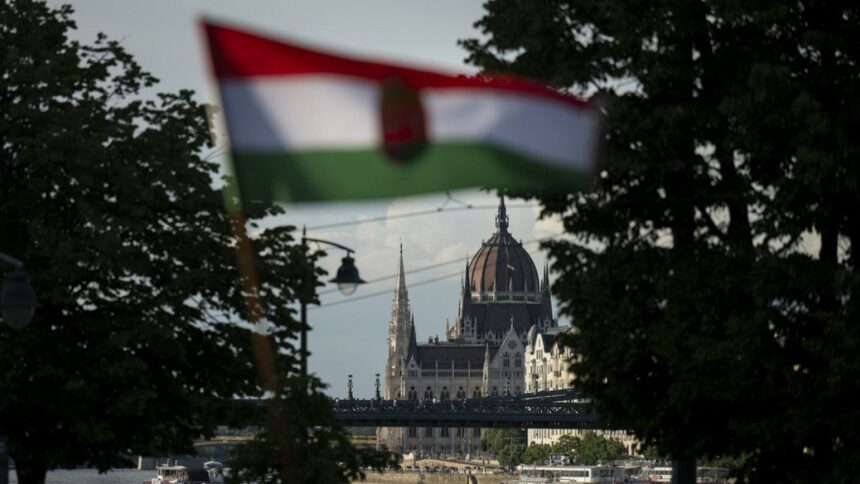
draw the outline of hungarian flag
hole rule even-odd
[[[567,190],[583,188],[589,182],[595,156],[598,126],[596,110],[589,103],[527,80],[505,76],[459,76],[335,55],[205,22],[214,73],[218,81],[240,193],[244,200],[296,201],[381,198],[477,186],[520,189],[555,188]]]

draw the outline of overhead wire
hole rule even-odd
[[[319,309],[331,306],[339,305],[362,300],[382,295],[391,294],[391,290],[387,289],[382,291],[366,294],[360,296],[347,298],[339,301],[329,302],[310,307],[309,309]],[[461,263],[464,261],[458,258],[443,262],[429,265],[408,271],[404,271],[404,275],[416,273],[456,263]],[[454,277],[462,274],[461,270],[456,272],[409,284],[409,287],[415,287],[424,285]],[[529,245],[555,239],[565,234],[560,233],[551,236],[522,242],[522,245]],[[396,278],[399,274],[392,274],[367,281],[367,283],[374,283]],[[327,294],[337,292],[337,288],[319,292],[319,295]]]
[[[411,212],[400,214],[386,215],[350,221],[338,222],[307,227],[307,231],[318,230],[322,230],[341,227],[406,218],[450,212],[462,211],[476,209],[497,209],[498,205],[469,205],[465,206],[445,207],[443,206],[438,208]],[[536,206],[536,204],[530,203],[510,205],[507,208],[530,208]]]
[[[386,290],[354,297],[352,297],[341,300],[308,307],[309,310],[313,310],[322,309],[327,307],[350,303],[383,295],[391,294],[391,289],[386,289]],[[429,279],[415,283],[411,283],[409,287],[415,287],[424,285],[461,275],[460,271],[448,274],[434,278]]]

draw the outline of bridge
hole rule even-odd
[[[334,399],[332,403],[338,421],[347,426],[404,427],[453,427],[498,428],[561,429],[605,429],[606,425],[601,423],[591,404],[576,390],[566,389],[510,396],[477,398],[473,399],[438,401],[363,399]]]

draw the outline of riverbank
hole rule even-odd
[[[368,474],[366,481],[353,481],[357,483],[362,482],[366,484],[382,484],[405,483],[416,484],[420,483],[427,484],[462,484],[467,482],[467,475],[463,474],[445,474],[429,473],[407,472],[387,472],[383,474]],[[511,475],[493,474],[476,474],[478,484],[502,484],[506,482],[514,482],[517,478]]]

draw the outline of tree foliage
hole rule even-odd
[[[573,455],[580,464],[585,465],[595,465],[600,461],[612,461],[624,458],[627,454],[626,450],[623,444],[616,440],[604,437],[593,432],[586,432],[573,447]]]
[[[535,77],[565,91],[593,94],[601,109],[604,134],[600,158],[601,175],[593,191],[583,194],[524,193],[541,199],[545,214],[560,214],[575,241],[550,244],[559,278],[554,290],[579,330],[567,338],[578,356],[573,365],[577,385],[594,399],[608,422],[633,430],[640,439],[676,460],[744,455],[741,479],[762,482],[842,481],[860,461],[860,415],[850,403],[860,384],[857,269],[860,252],[858,134],[860,9],[855,2],[699,1],[550,1],[490,0],[479,23],[483,38],[463,41],[471,61],[485,69]]]
[[[521,429],[486,429],[481,436],[481,449],[494,455],[501,465],[512,467],[522,463],[523,455],[526,450],[527,435],[525,430]]]
[[[551,453],[553,453],[553,446],[546,444],[530,444],[526,449],[522,456],[522,460],[524,464],[543,465],[545,464],[549,458]]]
[[[587,432],[580,436],[562,435],[557,442],[551,445],[547,444],[533,444],[528,446],[522,457],[524,463],[541,465],[546,463],[551,454],[565,454],[569,456],[576,462],[583,465],[595,465],[601,461],[611,461],[623,459],[627,454],[625,447],[621,442],[598,434],[594,432]]]
[[[0,429],[9,435],[10,448],[21,484],[43,483],[47,469],[88,465],[104,470],[127,463],[126,455],[177,455],[193,453],[193,439],[211,434],[216,424],[229,423],[231,415],[225,402],[239,396],[262,396],[248,325],[242,325],[245,297],[236,264],[234,222],[225,211],[218,166],[201,154],[211,149],[206,111],[188,90],[143,98],[138,93],[157,84],[118,43],[101,36],[90,46],[68,38],[75,26],[70,6],[51,8],[36,0],[2,0],[0,10],[0,250],[23,260],[41,304],[31,325],[17,332],[0,323]],[[335,423],[315,381],[306,384],[311,396],[295,399],[296,352],[291,345],[299,328],[290,306],[299,291],[316,284],[315,257],[293,242],[292,227],[263,230],[251,241],[270,340],[278,351],[275,359],[284,379],[284,405],[294,417],[277,449],[280,459],[298,465],[305,447],[315,450],[312,469],[326,468],[327,483],[357,476],[361,454],[354,454],[343,430]],[[245,209],[250,229],[261,219],[282,212],[277,206],[257,205]]]

